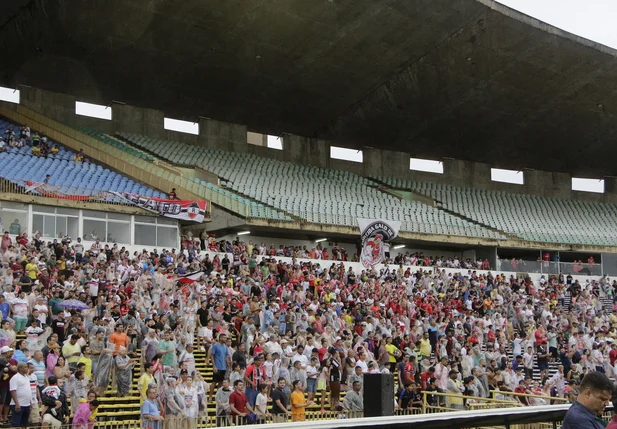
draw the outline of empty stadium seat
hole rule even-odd
[[[334,225],[357,226],[357,217],[402,220],[402,230],[415,232],[501,239],[503,235],[419,202],[402,200],[378,190],[371,180],[345,171],[319,168],[279,161],[248,154],[241,154],[195,146],[186,143],[149,138],[139,135],[122,133],[117,136],[137,147],[175,164],[192,165],[198,166],[219,176],[232,191],[285,211],[308,221]],[[263,212],[256,210],[261,216]]]
[[[379,178],[383,182],[398,188],[410,189],[430,197],[437,201],[439,207],[450,210],[472,220],[530,241],[556,243],[613,246],[617,245],[617,206],[613,205],[575,200],[567,200],[530,195],[459,187],[451,185],[428,182],[408,181],[391,178]]]

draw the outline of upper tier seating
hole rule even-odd
[[[542,242],[617,246],[617,206],[613,205],[575,200],[567,200],[504,192],[465,188],[429,182],[406,181],[393,178],[381,178],[380,180],[396,188],[412,189],[420,193],[431,197],[437,201],[439,206],[450,210],[468,218],[527,240]]]
[[[293,221],[291,217],[280,211],[269,208],[264,205],[244,197],[231,192],[227,190],[197,178],[192,178],[194,182],[221,195],[237,201],[242,204],[248,207],[248,216],[255,218],[259,218],[286,221]],[[79,127],[78,130],[105,143],[124,151],[129,155],[136,156],[148,162],[154,162],[154,157],[136,149],[132,146],[117,138],[87,127]]]
[[[136,156],[143,159],[147,161],[153,161],[153,157],[146,154],[137,150],[121,141],[106,134],[102,132],[92,129],[88,127],[77,127],[76,129],[80,131],[85,134],[89,135],[128,153],[131,155]]]
[[[24,181],[42,182],[47,174],[51,175],[49,184],[55,186],[59,192],[69,195],[96,195],[101,191],[110,191],[134,193],[144,196],[166,198],[166,195],[138,183],[104,167],[88,162],[76,162],[72,160],[76,154],[59,145],[59,152],[46,158],[34,156],[29,145],[21,148],[9,148],[7,152],[0,153],[0,176],[18,185],[24,185]],[[17,133],[19,127],[7,121],[0,119],[0,135],[4,135],[5,129],[12,126]],[[120,200],[116,197],[107,196],[106,201]],[[49,141],[51,147],[57,143]]]
[[[402,220],[401,230],[416,232],[490,238],[504,238],[500,234],[424,204],[399,199],[374,188],[374,183],[363,177],[339,170],[324,169],[278,161],[247,154],[240,154],[213,149],[209,149],[178,142],[155,139],[133,134],[118,134],[122,138],[138,147],[175,164],[198,166],[216,174],[225,181],[230,189],[313,222],[337,225],[357,226],[356,217]]]

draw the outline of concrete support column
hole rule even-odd
[[[283,157],[285,161],[295,163],[301,163],[308,159],[309,144],[308,146],[307,138],[289,134],[283,135]]]
[[[20,104],[63,123],[74,125],[77,120],[75,113],[75,105],[76,97],[68,95],[43,90],[35,88],[20,87]]]
[[[283,135],[283,159],[289,162],[301,164],[308,164],[316,167],[327,168],[329,159],[330,143],[324,140],[316,139],[289,134]]]
[[[364,159],[365,164],[369,161],[368,158],[376,157],[377,159],[381,158],[381,165],[379,173],[374,175],[384,177],[394,177],[402,179],[407,179],[410,175],[410,154],[403,152],[371,149],[368,157],[366,153]]]
[[[163,126],[164,122],[164,113],[161,111],[119,104],[113,104],[112,119],[114,133],[120,132],[147,135],[151,137],[162,139],[166,137]]]
[[[477,184],[486,185],[486,181],[490,181],[490,165],[453,159],[444,159],[444,174],[450,183],[454,183],[460,186],[473,187]]]
[[[228,123],[204,118],[199,119],[200,134],[198,140],[198,144],[202,146],[235,152],[244,153],[248,151],[247,144],[247,127],[244,125]]]
[[[328,163],[330,159],[330,147],[331,145],[329,141],[318,139],[308,139],[308,156],[309,154],[308,162],[313,166],[321,168],[328,168]]]
[[[607,203],[613,204],[617,203],[617,177],[613,176],[605,176],[604,179],[604,202]]]
[[[572,197],[571,175],[567,173],[546,172],[544,171],[526,169],[523,171],[524,177],[524,184],[525,192],[529,194],[533,194],[547,197],[562,198],[566,199]]]

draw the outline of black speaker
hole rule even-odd
[[[364,402],[364,417],[390,416],[394,415],[394,398],[395,394],[394,387],[394,374],[364,374],[363,398]]]

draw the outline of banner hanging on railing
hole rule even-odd
[[[109,192],[110,194],[118,196],[130,202],[139,207],[165,217],[202,223],[207,211],[207,202],[202,200],[173,200],[150,197],[146,197],[136,194],[116,192]]]
[[[358,218],[358,222],[361,234],[362,249],[360,261],[364,267],[369,268],[382,262],[385,256],[385,249],[384,244],[397,236],[401,225],[400,221],[368,219]]]
[[[129,204],[136,206],[164,217],[201,223],[204,221],[205,214],[208,212],[207,202],[202,200],[174,200],[151,197],[147,197],[136,194],[110,191],[98,191],[98,194],[87,195],[69,194],[63,191],[58,187],[42,182],[23,181],[27,186],[24,193],[31,193],[40,194],[46,197],[59,199],[63,199],[77,201],[86,201],[101,200],[107,197],[117,197]]]

